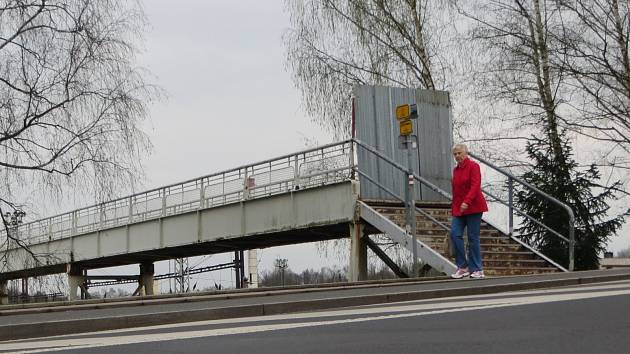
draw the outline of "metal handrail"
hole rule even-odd
[[[408,169],[390,158],[357,139],[353,139],[353,141],[370,152],[376,155],[400,171],[406,173]],[[399,196],[371,178],[361,171],[357,170],[357,172],[365,177],[371,182],[404,203],[404,199]],[[450,199],[450,194],[441,190],[439,187],[435,186],[425,179],[414,174],[414,178],[428,185],[434,191],[445,196]],[[426,217],[447,231],[452,230],[447,226],[439,221],[423,210],[414,205],[415,210],[419,212]]]
[[[510,181],[516,181],[530,190],[538,194],[538,195],[564,209],[567,213],[569,217],[569,235],[568,239],[569,247],[569,270],[574,271],[574,258],[575,236],[575,232],[574,228],[575,220],[574,212],[568,205],[540,190],[534,186],[524,181],[510,173],[474,154],[469,152],[468,154],[472,157],[483,163],[498,172],[502,174],[508,178],[509,190],[510,226],[510,230],[511,232],[513,227],[512,214],[512,210],[514,209],[513,202],[513,183]]]
[[[156,188],[45,218],[21,224],[16,231],[27,244],[70,237],[79,233],[91,232],[132,223],[173,215],[250,199],[263,197],[326,184],[330,184],[351,179],[354,163],[353,143],[348,139],[262,161],[237,167],[196,178]],[[258,185],[249,185],[248,177],[262,178],[262,183]],[[0,229],[0,237],[5,236],[6,231]],[[216,189],[217,194],[207,195]],[[341,173],[347,170],[350,174]]]
[[[547,230],[566,242],[569,242],[570,240],[561,234],[547,226],[543,224],[539,221],[530,216],[520,209],[512,205],[512,206],[502,200],[487,190],[483,189],[484,193],[493,198],[493,200],[507,206],[522,216],[528,219],[542,227],[546,228]]]
[[[506,176],[518,182],[542,196],[566,209],[570,217],[569,224],[569,237],[568,239],[549,227],[536,220],[518,208],[514,207],[512,198],[512,194],[510,191],[510,199],[507,205],[510,210],[510,236],[512,236],[512,213],[514,210],[521,215],[534,221],[565,241],[569,242],[569,269],[571,272],[574,268],[574,215],[572,210],[565,204],[541,191],[535,187],[522,180],[508,172],[501,169],[469,152],[470,156],[478,160]],[[365,149],[379,157],[394,167],[402,171],[407,171],[406,167],[394,161],[389,157],[357,139],[352,139],[355,143]],[[414,179],[425,185],[435,192],[452,201],[452,196],[447,192],[420,176],[413,173]],[[498,201],[505,205],[507,204],[500,199],[484,190],[484,193],[488,194]],[[543,257],[555,265],[558,265],[546,257]],[[512,182],[510,186],[512,189]]]
[[[405,200],[397,194],[381,184],[368,175],[364,172],[360,171],[359,169],[355,167],[355,171],[360,175],[367,179],[370,182],[387,193],[392,196],[396,199],[404,203],[405,203]],[[425,211],[418,207],[414,206],[416,211],[419,212],[433,222],[437,224],[445,230],[450,232],[451,228],[441,222]]]

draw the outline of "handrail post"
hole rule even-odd
[[[293,190],[298,190],[299,188],[299,180],[300,176],[299,167],[299,155],[297,154],[295,155],[294,156],[294,175],[293,186]]]
[[[199,205],[199,209],[203,209],[205,206],[205,197],[204,199],[205,193],[205,188],[204,179],[202,178],[200,182],[200,196]]]
[[[133,211],[133,197],[131,196],[129,196],[128,201],[128,224],[134,223],[133,222],[134,218]]]
[[[77,211],[75,210],[71,212],[71,224],[70,235],[72,236],[76,235],[77,231]]]
[[[105,205],[104,202],[100,204],[99,205],[99,226],[98,230],[102,230],[103,229],[104,217],[105,217],[104,212],[105,214],[104,205]]]
[[[350,144],[350,148],[349,155],[350,153],[349,160],[349,164],[351,180],[355,178],[354,166],[355,164],[354,157],[354,141],[351,141]]]
[[[162,188],[161,192],[162,196],[162,203],[161,216],[164,217],[166,216],[167,210],[166,192],[166,188]]]
[[[508,208],[509,212],[508,217],[508,225],[509,235],[512,236],[513,234],[514,229],[513,220],[513,206],[514,182],[512,178],[508,176]]]
[[[575,234],[574,225],[574,216],[572,212],[568,215],[570,216],[569,235],[569,271],[573,271],[574,269],[574,260],[575,256],[574,253],[575,241],[575,237],[574,232]]]
[[[402,182],[407,184],[405,196],[406,196],[406,216],[407,232],[409,232],[412,239],[412,245],[413,269],[412,273],[414,277],[418,276],[418,264],[416,234],[416,219],[414,195],[415,189],[415,181],[412,161],[411,142],[411,138],[407,135],[407,164],[408,162],[406,181]]]
[[[249,176],[247,167],[245,168],[243,184],[242,196],[241,200],[245,200],[249,199],[249,193],[250,193],[248,185],[248,180]]]

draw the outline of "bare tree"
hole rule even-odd
[[[446,15],[448,1],[408,0],[385,1],[381,0],[307,0],[303,1],[286,1],[286,7],[290,16],[291,27],[285,34],[284,38],[287,49],[287,64],[291,72],[294,83],[301,92],[306,111],[322,126],[326,128],[338,138],[350,136],[350,98],[353,85],[358,84],[390,85],[431,89],[448,89],[453,62],[451,57],[444,55],[447,47],[458,49],[456,43],[448,41],[452,32],[452,19]]]
[[[487,54],[488,64],[485,70],[479,72],[479,84],[485,97],[514,107],[513,114],[505,118],[515,123],[514,128],[518,130],[528,129],[532,134],[526,143],[527,151],[533,166],[522,176],[525,180],[558,199],[570,205],[575,214],[576,230],[576,269],[586,269],[597,268],[598,254],[621,226],[624,219],[622,214],[610,219],[608,202],[621,187],[617,180],[607,181],[607,186],[600,185],[601,175],[594,163],[580,169],[573,157],[573,149],[567,136],[567,131],[571,130],[581,113],[575,109],[573,79],[565,64],[567,45],[562,36],[566,32],[565,9],[556,2],[547,2],[543,0],[490,0],[464,14],[476,20],[473,36],[483,47]],[[568,265],[568,246],[537,224],[525,219],[520,230],[524,240],[528,240],[562,264]],[[517,205],[539,220],[566,235],[568,218],[566,214],[542,202],[529,191],[520,191],[518,195]]]
[[[149,140],[141,129],[141,123],[147,114],[147,106],[159,92],[157,88],[147,83],[147,73],[135,65],[135,57],[138,52],[136,45],[141,39],[146,23],[140,2],[116,0],[20,0],[16,1],[2,1],[0,5],[0,172],[2,179],[0,186],[0,213],[3,223],[7,227],[5,212],[17,209],[34,190],[54,194],[62,194],[66,189],[91,188],[98,200],[110,196],[112,192],[130,184],[141,171],[140,159],[150,148]]]
[[[554,41],[556,37],[548,34],[559,30],[559,23],[555,8],[535,0],[490,0],[460,8],[462,13],[476,22],[471,31],[471,39],[478,44],[478,53],[484,53],[483,64],[476,69],[474,83],[478,97],[497,105],[506,107],[497,118],[510,123],[512,128],[517,127],[515,133],[523,136],[527,141],[527,135],[544,124],[546,133],[557,135],[558,123],[564,96],[566,91],[564,75],[554,61],[558,55],[558,43]],[[552,135],[551,140],[555,146],[559,146],[558,137]]]
[[[628,46],[630,35],[630,5],[629,1],[607,0],[560,0],[557,5],[562,11],[563,31],[556,34],[562,45],[562,64],[574,87],[572,105],[580,114],[566,124],[574,130],[597,140],[610,142],[624,150],[626,155],[630,150],[630,60]],[[625,166],[630,168],[630,162]]]

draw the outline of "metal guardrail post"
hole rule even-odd
[[[349,165],[351,177],[351,179],[354,179],[355,177],[355,173],[353,167],[355,166],[354,155],[354,150],[355,152],[354,145],[355,144],[352,140],[350,143],[349,160]]]
[[[48,219],[48,237],[49,241],[53,239],[52,226],[52,219]]]
[[[164,217],[166,216],[166,188],[162,188],[161,190],[162,198],[162,207],[161,216]]]
[[[402,182],[407,184],[405,196],[406,202],[406,215],[407,231],[410,235],[412,239],[413,277],[418,276],[418,258],[416,237],[416,225],[415,200],[415,191],[414,174],[412,160],[411,143],[411,139],[408,135],[407,140],[407,171],[406,181]]]
[[[204,183],[204,179],[202,177],[200,184],[200,196],[199,205],[199,209],[203,209],[205,206],[204,193],[205,193],[204,189],[205,189]]]
[[[247,168],[245,168],[245,170],[243,184],[242,200],[246,200],[249,199],[249,194],[248,179],[249,177]]]
[[[570,216],[569,235],[569,271],[573,271],[574,269],[574,257],[575,259],[574,250],[575,245],[574,224],[574,217],[571,212]]]
[[[511,177],[508,177],[508,208],[509,212],[508,219],[508,224],[509,236],[513,235],[514,228],[513,219],[513,196],[514,190],[513,181]]]
[[[72,211],[71,218],[71,230],[70,234],[73,236],[76,235],[77,231],[77,211],[75,210],[76,211]]]
[[[133,198],[131,195],[128,199],[129,208],[128,213],[128,222],[130,225],[133,221]]]
[[[295,190],[299,189],[299,156],[297,153],[294,157],[294,174],[293,189]]]

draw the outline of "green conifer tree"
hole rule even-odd
[[[597,167],[593,164],[581,171],[572,156],[572,149],[563,131],[559,140],[562,149],[554,149],[548,139],[533,137],[527,145],[527,152],[535,167],[523,175],[523,179],[548,194],[565,203],[571,207],[575,215],[575,270],[599,269],[599,259],[611,237],[621,226],[627,213],[612,218],[608,217],[609,208],[608,201],[615,199],[614,190],[620,186],[619,181],[606,188],[597,183],[602,178]],[[526,213],[568,238],[568,225],[569,217],[564,209],[546,201],[533,192],[521,189],[517,191],[516,205]],[[522,239],[559,264],[568,267],[568,243],[532,221],[525,219],[517,230],[522,235]]]

